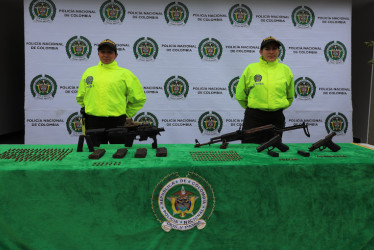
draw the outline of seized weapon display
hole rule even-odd
[[[274,157],[278,157],[279,155],[272,153],[271,153],[274,148],[278,148],[281,152],[285,152],[289,150],[288,146],[282,143],[282,141],[281,132],[299,129],[303,128],[304,132],[307,137],[311,137],[308,129],[308,125],[304,122],[301,124],[283,128],[277,129],[275,131],[276,135],[268,141],[262,144],[256,148],[257,152],[261,152],[265,149],[268,149],[268,154]]]
[[[277,128],[276,126],[271,124],[259,127],[246,130],[242,130],[240,129],[234,132],[221,135],[221,136],[211,138],[209,142],[205,143],[201,143],[196,139],[195,138],[196,145],[195,143],[195,147],[200,147],[206,145],[210,145],[216,143],[222,143],[220,147],[221,148],[227,148],[228,142],[239,140],[241,140],[247,135],[253,134],[264,131],[272,131],[276,134],[281,138],[280,133],[291,130],[303,128],[305,133],[309,138],[310,136],[308,129],[308,127],[305,123],[301,123],[303,124],[287,127],[281,128]],[[283,145],[279,144],[281,143],[276,143],[278,140],[273,139],[276,141],[274,141],[281,149],[286,151],[288,150],[288,146],[282,143]]]
[[[321,151],[325,149],[327,147],[334,152],[340,151],[341,147],[333,142],[332,143],[332,139],[336,134],[337,133],[333,132],[329,134],[324,138],[316,142],[310,147],[308,148],[311,152],[318,148]]]
[[[110,144],[123,144],[127,147],[132,147],[134,140],[144,141],[149,138],[153,139],[152,148],[155,149],[157,148],[157,135],[161,135],[159,133],[165,131],[164,128],[159,128],[146,123],[133,122],[131,118],[127,118],[124,126],[115,128],[107,129],[102,128],[98,129],[89,129],[85,131],[85,135],[81,135],[78,141],[78,147],[77,152],[82,152],[83,144],[85,139],[90,151],[93,152],[93,147],[99,147],[101,143],[109,141]]]

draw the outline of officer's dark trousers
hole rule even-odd
[[[245,111],[243,126],[242,130],[246,130],[250,129],[271,124],[279,128],[283,128],[285,125],[285,117],[282,110],[272,111],[264,111],[256,109],[248,108]],[[261,144],[269,140],[277,134],[271,131],[264,131],[262,132],[258,132],[254,134],[246,136],[242,141],[242,143],[252,143]]]
[[[103,128],[107,129],[111,128],[115,128],[119,126],[124,126],[124,125],[126,121],[126,115],[124,115],[116,117],[102,117],[94,116],[86,114],[85,117],[86,130],[91,129],[96,129]]]

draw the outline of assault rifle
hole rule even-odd
[[[325,149],[327,147],[334,152],[340,151],[341,147],[333,142],[332,143],[332,138],[337,134],[334,132],[332,132],[323,139],[320,140],[315,143],[310,147],[309,146],[309,151],[313,151],[318,148],[321,151]]]
[[[157,148],[157,135],[160,135],[160,131],[161,132],[165,131],[164,128],[158,128],[154,126],[148,124],[144,125],[140,125],[135,127],[121,127],[109,129],[107,130],[109,142],[111,144],[123,144],[127,147],[132,147],[133,143],[137,136],[139,141],[144,141],[148,139],[148,138],[152,138],[153,139],[152,148],[155,149]]]
[[[133,122],[131,118],[127,118],[125,125],[120,127],[108,129],[101,128],[99,129],[90,129],[85,131],[85,135],[80,135],[78,142],[78,147],[77,152],[82,152],[83,144],[85,139],[88,146],[90,152],[93,152],[94,147],[99,147],[102,142],[107,143],[108,140],[110,144],[123,144],[127,147],[132,147],[134,140],[144,141],[149,138],[153,139],[152,147],[153,149],[157,148],[157,135],[161,135],[159,133],[165,131],[164,128],[160,128],[153,126],[148,123],[143,124],[138,122]]]
[[[216,143],[222,143],[220,147],[221,148],[227,148],[228,144],[228,142],[239,140],[241,140],[247,135],[253,134],[264,131],[272,131],[276,134],[281,138],[280,134],[285,131],[293,130],[296,129],[303,128],[305,134],[309,137],[310,137],[309,130],[308,132],[308,127],[305,123],[301,123],[303,124],[288,127],[280,128],[276,127],[276,126],[271,124],[259,127],[246,130],[242,130],[240,129],[234,132],[211,138],[209,142],[205,143],[200,143],[196,138],[195,141],[196,142],[195,147],[199,147]],[[275,144],[284,150],[285,150],[286,146],[288,149],[288,146],[282,143],[282,146],[279,142]]]

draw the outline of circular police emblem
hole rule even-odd
[[[262,75],[255,75],[254,77],[254,81],[257,82],[261,82],[262,78]]]
[[[165,94],[168,99],[176,100],[185,99],[187,96],[189,89],[189,85],[186,79],[181,76],[172,76],[165,81],[164,88]]]
[[[155,115],[149,112],[143,112],[139,114],[134,118],[134,121],[138,122],[142,124],[148,124],[152,126],[158,127],[158,120]]]
[[[234,78],[230,81],[228,88],[230,97],[235,100],[236,93],[236,89],[240,79],[240,77],[238,76]]]
[[[121,24],[125,18],[126,10],[123,4],[120,2],[116,0],[108,0],[101,5],[100,11],[100,15],[103,22],[109,24]]]
[[[217,113],[213,111],[209,111],[204,113],[200,116],[198,123],[200,132],[204,134],[210,135],[214,135],[219,133],[222,129],[223,123],[221,116]]]
[[[324,52],[326,60],[328,63],[337,64],[344,63],[346,59],[347,55],[347,50],[344,44],[339,41],[333,42],[335,41],[330,41],[325,47]]]
[[[313,80],[307,77],[301,77],[295,80],[295,98],[302,100],[308,100],[313,99],[316,92],[316,86]]]
[[[93,76],[88,76],[86,79],[86,84],[91,85],[93,82]]]
[[[280,62],[282,62],[284,59],[286,54],[286,50],[285,47],[282,42],[279,41],[280,44],[279,53],[278,57]]]
[[[306,6],[297,6],[292,13],[292,20],[295,27],[302,28],[310,28],[313,26],[315,19],[314,13],[312,9]]]
[[[188,9],[183,3],[179,2],[173,2],[169,4],[165,7],[164,13],[165,19],[168,24],[173,25],[182,25],[186,24],[189,17],[189,13]]]
[[[136,41],[133,47],[134,54],[136,58],[136,59],[144,61],[151,61],[155,60],[158,54],[158,46],[156,42],[156,41],[151,38],[147,37],[148,38],[142,37]]]
[[[338,135],[341,135],[346,133],[348,128],[348,120],[344,114],[340,113],[332,113],[326,118],[325,123],[325,127],[328,134],[332,133],[330,132],[334,132]]]
[[[75,36],[71,38],[70,38],[66,44],[66,52],[68,56],[69,59],[74,60],[88,60],[90,56],[92,51],[92,47],[91,44],[88,39],[82,36]]]
[[[245,27],[249,26],[252,20],[252,16],[253,17],[251,9],[247,6],[243,4],[236,4],[230,9],[229,14],[230,23],[234,26],[241,27]]]
[[[73,136],[77,136],[81,134],[82,132],[81,115],[76,112],[72,114],[68,117],[68,118],[66,122],[66,126],[69,134]]]
[[[33,96],[34,97],[40,99],[52,99],[55,95],[57,90],[57,86],[56,82],[51,76],[47,75],[38,75],[32,79],[30,86],[31,92]]]
[[[161,224],[161,228],[168,233],[171,229],[182,231],[189,230],[196,227],[200,230],[204,229],[207,224],[207,222],[214,211],[215,199],[213,190],[208,182],[198,174],[190,172],[186,177],[180,177],[178,173],[173,173],[167,176],[156,185],[152,195],[152,209],[157,219]]]
[[[212,39],[206,38],[201,41],[199,45],[199,52],[200,58],[206,61],[217,61],[221,58],[222,54],[222,47],[221,43],[217,40],[213,38]]]
[[[56,7],[52,0],[34,0],[29,4],[29,9],[30,15],[32,19],[33,20],[37,22],[51,22],[54,20],[56,13]]]

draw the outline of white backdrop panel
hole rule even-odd
[[[78,119],[79,106],[74,99],[80,79],[85,69],[98,63],[97,44],[108,37],[118,44],[119,54],[117,61],[120,66],[130,69],[140,80],[147,96],[147,103],[134,119],[148,118],[166,130],[159,139],[159,143],[194,143],[195,138],[205,142],[211,137],[237,130],[242,122],[244,111],[234,99],[233,87],[235,78],[240,76],[247,65],[258,61],[260,40],[272,34],[283,43],[280,59],[292,69],[296,83],[296,97],[292,106],[285,111],[287,127],[305,121],[310,125],[311,138],[306,138],[301,131],[286,132],[284,142],[313,142],[330,132],[332,127],[338,134],[334,142],[352,142],[351,63],[351,1],[277,1],[273,0],[259,1],[186,1],[178,2],[158,0],[154,1],[116,0],[107,1],[69,0],[24,0],[26,70],[25,87],[26,144],[56,144],[76,143],[81,129]],[[148,61],[134,53],[134,47],[140,43],[139,38],[150,38],[157,53],[153,60]],[[102,20],[102,9],[110,2],[117,7],[119,16],[125,13],[124,19]],[[216,50],[221,52],[206,61],[200,43],[205,39],[213,39]],[[183,83],[184,92],[181,96],[169,91],[167,79],[174,78]],[[174,3],[188,19],[165,18],[171,13],[165,10]],[[87,50],[74,56],[71,49],[73,38],[83,43]],[[239,3],[244,15],[233,11]],[[213,121],[213,131],[203,126]],[[296,19],[303,12],[308,19]],[[239,22],[246,19],[247,26]]]

